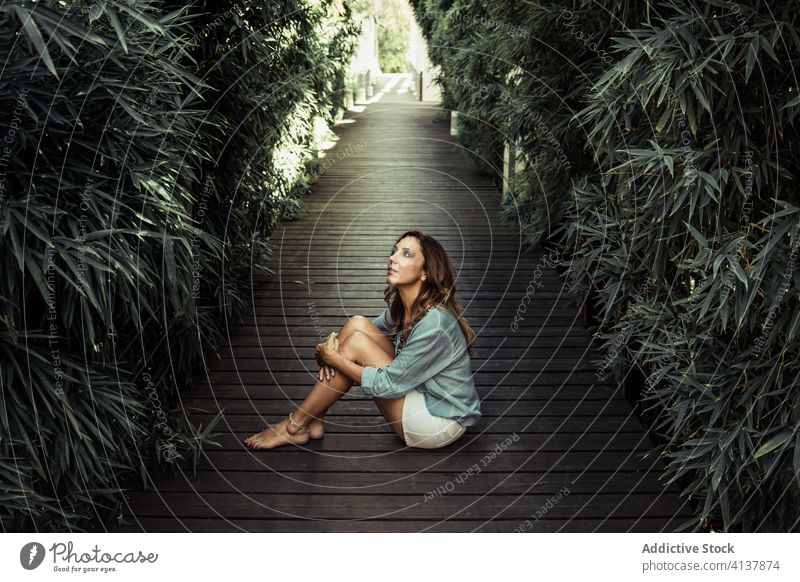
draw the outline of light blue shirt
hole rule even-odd
[[[363,368],[361,379],[362,392],[370,396],[390,398],[402,396],[414,389],[424,393],[427,410],[433,415],[454,419],[468,427],[477,423],[481,415],[480,402],[473,378],[466,340],[455,316],[444,307],[438,306],[426,313],[412,329],[403,348],[393,361],[381,368],[368,366]],[[388,306],[373,322],[383,333],[388,333],[393,323]],[[395,353],[402,333],[395,333],[394,337]]]

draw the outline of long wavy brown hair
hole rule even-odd
[[[412,327],[425,313],[431,305],[441,305],[454,315],[460,326],[467,343],[469,355],[474,357],[476,353],[475,344],[476,334],[462,314],[462,308],[456,291],[455,270],[447,252],[436,239],[417,230],[412,230],[404,233],[397,238],[395,244],[407,236],[416,238],[420,246],[424,261],[423,266],[427,278],[421,282],[420,292],[413,305],[410,321]],[[402,330],[405,313],[404,305],[395,286],[390,284],[384,291],[385,301],[389,307],[393,325],[391,331],[392,336]]]

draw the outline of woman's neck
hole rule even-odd
[[[413,305],[420,293],[422,284],[420,280],[418,280],[414,283],[409,285],[398,286],[397,289],[404,307],[404,311],[406,316],[410,315]]]

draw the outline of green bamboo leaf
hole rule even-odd
[[[730,512],[729,489],[728,487],[724,487],[720,494],[719,503],[723,519],[723,523],[728,524],[731,522]]]
[[[779,447],[789,440],[795,432],[791,430],[784,430],[764,444],[756,451],[753,458],[757,459],[771,452]]]
[[[166,265],[167,279],[172,289],[177,282],[177,275],[174,250],[172,237],[165,234],[163,244],[165,265]]]
[[[775,227],[765,236],[768,237],[767,242],[761,250],[756,256],[756,260],[761,261],[765,261],[769,260],[771,252],[777,244],[781,242],[785,234],[794,228],[795,222],[786,220],[782,222],[776,227]]]
[[[776,62],[780,63],[779,59],[774,51],[773,46],[765,36],[759,36],[761,48]]]
[[[737,278],[744,284],[744,288],[747,289],[748,283],[747,273],[745,273],[736,257],[733,257],[729,262],[729,264],[733,270]]]
[[[700,314],[699,315],[699,319],[702,319],[711,307],[712,304],[715,298],[715,293],[708,292],[701,306]]]
[[[720,456],[717,462],[712,478],[711,484],[714,491],[718,490],[720,483],[725,472],[727,461],[724,456]]]
[[[116,103],[121,106],[132,118],[142,124],[147,124],[146,120],[142,117],[138,111],[132,107],[127,103],[125,98],[120,96]]]
[[[793,458],[794,478],[795,482],[800,482],[800,438],[796,438],[795,441],[794,451]]]
[[[160,23],[155,20],[137,6],[128,6],[122,2],[116,5],[121,10],[126,13],[132,18],[140,22],[153,32],[157,33],[161,35],[165,34],[165,30]]]
[[[661,158],[665,165],[666,165],[671,176],[674,177],[674,161],[672,156],[666,155],[662,155]]]
[[[666,107],[664,112],[661,116],[659,120],[656,125],[656,131],[659,132],[663,130],[668,124],[671,120],[673,115],[673,109],[670,107]]]
[[[693,226],[689,223],[684,221],[683,223],[689,231],[692,236],[699,242],[702,248],[708,248],[709,244],[707,239]]]
[[[793,99],[792,99],[784,105],[781,109],[784,109],[792,107],[797,107],[800,103],[800,94],[799,94]]]
[[[121,45],[123,49],[126,54],[128,53],[128,48],[127,43],[125,37],[125,33],[123,29],[119,19],[115,11],[108,4],[105,8],[105,11],[113,27]]]
[[[693,92],[703,108],[711,115],[713,115],[710,105],[703,90],[702,86],[698,86],[696,83],[692,83],[691,86]]]
[[[755,36],[751,41],[748,47],[747,52],[746,60],[745,81],[748,82],[751,75],[756,61],[758,57],[759,36]]]
[[[695,136],[697,135],[697,118],[695,114],[695,110],[692,99],[686,99],[686,116],[688,120],[691,133]]]
[[[712,265],[712,273],[716,276],[719,271],[721,265],[723,261],[729,260],[729,257],[725,254],[720,253],[715,256]]]
[[[86,435],[82,431],[77,419],[70,406],[64,404],[63,409],[65,415],[69,421],[77,435],[81,439],[85,439]]]
[[[33,18],[33,11],[26,12],[25,8],[19,5],[14,5],[13,7],[29,39],[33,44],[50,72],[58,79],[60,78],[50,55],[39,28]]]
[[[49,296],[48,289],[48,285],[44,277],[42,266],[34,259],[34,253],[28,250],[24,254],[24,262],[27,267],[27,272],[33,279],[39,291],[42,298],[46,298]]]
[[[54,36],[59,31],[65,31],[69,33],[76,39],[82,43],[90,43],[99,46],[107,47],[108,43],[104,38],[81,26],[73,20],[69,18],[65,18],[63,12],[58,12],[50,9],[43,5],[43,3],[38,3],[36,9],[37,18],[43,25],[47,25]]]

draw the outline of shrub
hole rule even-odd
[[[352,34],[347,7],[338,0],[278,3],[228,2],[209,15],[193,5],[137,1],[64,5],[50,0],[31,3],[12,0],[0,6],[0,50],[6,63],[0,90],[3,111],[9,111],[0,195],[0,299],[4,324],[0,332],[0,381],[4,393],[0,439],[1,520],[5,531],[69,531],[99,528],[120,506],[120,483],[137,472],[144,482],[150,461],[172,464],[188,450],[196,457],[218,418],[205,428],[189,425],[177,404],[179,390],[189,385],[199,354],[218,339],[220,318],[235,315],[252,267],[270,253],[263,238],[284,214],[299,207],[296,192],[314,144],[309,124],[335,116]]]
[[[785,5],[771,12],[758,2],[722,3],[710,0],[688,6],[670,1],[616,2],[600,7],[590,2],[508,4],[497,2],[418,0],[413,3],[422,28],[432,45],[431,59],[442,68],[446,107],[472,114],[477,131],[462,133],[464,145],[495,159],[503,141],[517,145],[527,165],[512,195],[504,200],[506,218],[520,219],[531,244],[555,245],[563,256],[567,282],[597,316],[602,370],[620,379],[636,375],[644,380],[637,396],[668,464],[668,478],[682,484],[682,494],[698,502],[698,516],[683,526],[728,531],[797,531],[800,500],[797,372],[800,274],[796,269],[800,234],[796,184],[798,88],[784,73],[798,61],[797,6]],[[488,97],[458,90],[456,79],[462,70],[472,87],[501,85]],[[452,21],[460,14],[472,15],[472,31]]]

